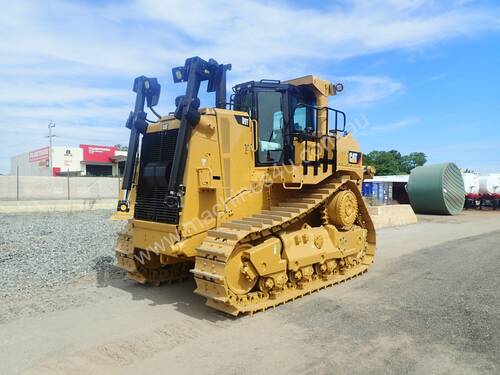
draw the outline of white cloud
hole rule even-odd
[[[372,136],[397,131],[410,126],[420,123],[422,121],[418,118],[408,118],[399,121],[385,124],[372,124],[368,121],[359,123],[363,125],[361,126],[358,125],[358,130],[355,135],[359,137],[368,136]]]
[[[3,84],[0,93],[0,103],[15,103],[19,104],[23,103],[36,104],[48,104],[57,105],[62,103],[75,102],[85,103],[89,101],[110,100],[116,101],[124,103],[128,102],[131,96],[124,90],[118,89],[81,86],[74,85],[70,86],[62,84],[40,83],[28,83],[18,84],[12,83]]]
[[[167,82],[161,103],[170,103],[177,90],[170,82],[170,67],[182,64],[185,58],[196,54],[205,58],[214,57],[221,62],[234,64],[229,78],[230,84],[250,79],[271,78],[286,79],[310,73],[338,82],[333,70],[325,72],[324,66],[335,67],[335,62],[358,56],[398,49],[412,51],[456,37],[470,36],[487,30],[500,29],[499,8],[478,6],[463,1],[385,0],[371,1],[351,0],[321,4],[321,9],[278,1],[274,2],[215,0],[185,2],[181,0],[139,0],[124,2],[87,3],[58,0],[47,3],[32,0],[3,3],[0,21],[0,131],[9,131],[10,138],[4,136],[0,153],[0,171],[8,170],[8,160],[13,148],[25,151],[39,145],[49,118],[58,122],[58,129],[72,129],[66,141],[80,143],[78,137],[91,137],[99,143],[114,143],[111,137],[126,134],[123,123],[133,102],[132,79],[141,74],[158,76],[162,83]],[[404,92],[404,83],[387,76],[348,75],[343,79],[347,91],[336,99],[348,108],[364,107]],[[44,130],[22,134],[20,124]],[[166,112],[172,108],[170,104],[161,111]]]
[[[261,62],[295,64],[298,59],[335,60],[398,48],[410,48],[443,40],[455,36],[470,35],[482,30],[499,27],[497,12],[457,6],[456,2],[441,2],[440,6],[431,1],[345,1],[341,7],[330,6],[320,10],[284,6],[283,2],[266,3],[247,1],[192,1],[187,15],[184,1],[177,0],[166,2],[159,0],[142,0],[140,8],[147,16],[173,26],[195,40],[202,41],[201,50],[208,55],[221,56],[243,66]]]
[[[468,35],[493,28],[499,28],[498,10],[459,6],[459,2],[409,1],[344,1],[342,6],[327,5],[322,9],[293,7],[282,1],[266,3],[262,2],[222,0],[191,1],[188,8],[183,0],[138,0],[116,5],[103,5],[77,4],[66,1],[51,2],[51,6],[31,1],[13,2],[3,7],[0,19],[2,25],[0,51],[19,55],[25,58],[36,56],[61,60],[128,74],[136,74],[146,70],[166,72],[170,64],[178,64],[194,52],[206,57],[215,57],[235,64],[235,72],[245,74],[264,68],[290,67],[308,65],[315,59],[326,61],[337,60],[392,49],[407,48],[436,43],[450,37]]]
[[[343,84],[345,91],[339,94],[334,100],[336,107],[342,108],[347,110],[353,108],[359,108],[368,106],[395,95],[403,93],[404,89],[403,83],[394,80],[389,77],[381,76],[346,76],[339,79]]]

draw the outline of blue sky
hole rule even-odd
[[[135,101],[131,88],[134,77],[140,75],[157,76],[162,86],[162,96],[157,110],[165,114],[173,109],[173,100],[184,87],[172,83],[170,68],[183,64],[185,58],[196,55],[234,64],[229,76],[230,84],[261,78],[288,79],[311,73],[344,85],[345,91],[333,100],[332,105],[347,112],[351,129],[359,140],[364,151],[397,149],[403,153],[421,151],[427,153],[430,163],[454,161],[462,168],[471,168],[480,172],[500,172],[500,73],[500,4],[493,1],[358,0],[322,2],[300,1],[189,1],[136,0],[132,1],[26,1],[4,2],[0,16],[0,173],[9,173],[11,156],[47,145],[47,123],[52,119],[56,124],[55,145],[77,145],[81,143],[112,144],[128,142],[128,131],[123,125]]]

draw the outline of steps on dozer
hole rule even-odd
[[[201,256],[216,257],[222,259],[226,259],[230,254],[233,245],[249,233],[266,229],[294,219],[319,204],[336,189],[337,184],[327,184],[320,188],[312,188],[310,195],[304,192],[293,194],[286,200],[251,216],[226,222],[219,227],[212,229],[207,232],[207,237],[204,242],[197,250]]]

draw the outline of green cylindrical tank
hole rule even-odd
[[[460,213],[464,207],[465,195],[464,182],[459,168],[453,163],[428,165],[414,168],[411,172],[407,188],[411,206],[416,213],[426,214],[449,215],[456,215]]]

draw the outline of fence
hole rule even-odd
[[[118,198],[121,187],[121,177],[73,177],[67,176],[63,177],[41,176],[0,176],[0,200],[16,201],[31,200],[60,200],[83,199],[111,199]]]

